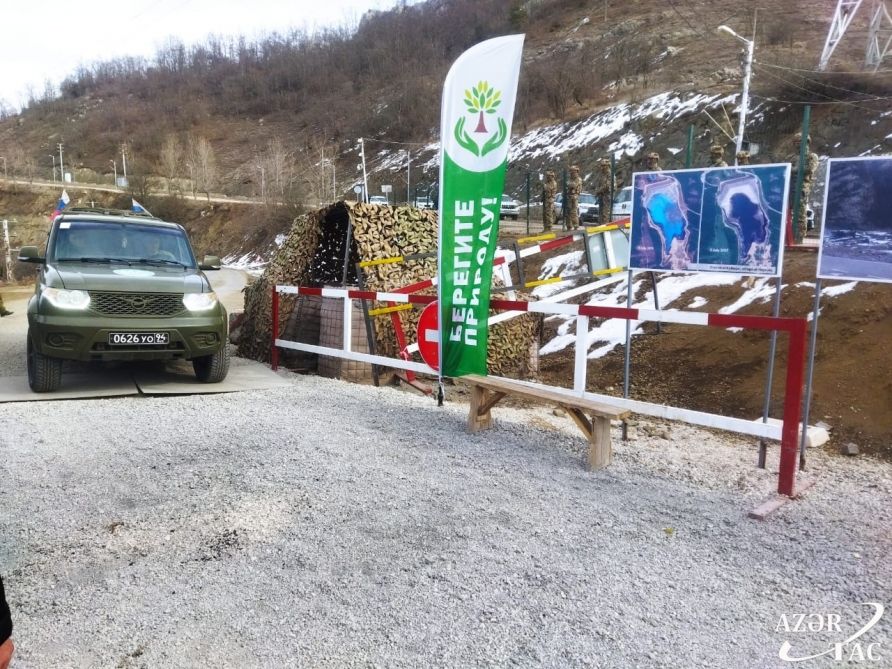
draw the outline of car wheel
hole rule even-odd
[[[230,359],[228,344],[225,344],[214,354],[193,359],[193,366],[196,378],[200,381],[206,383],[218,383],[222,381],[227,377]]]
[[[33,391],[38,393],[55,391],[61,383],[62,367],[62,360],[43,355],[36,350],[29,331],[27,339],[27,371],[29,387]]]

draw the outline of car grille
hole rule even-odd
[[[114,316],[172,316],[184,311],[183,294],[179,293],[137,293],[103,292],[90,291],[90,310],[103,315]]]

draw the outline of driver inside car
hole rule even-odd
[[[175,261],[176,257],[171,253],[163,248],[161,236],[156,234],[143,235],[142,246],[142,257],[153,260],[166,260]]]

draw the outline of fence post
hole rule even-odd
[[[562,196],[561,209],[562,227],[564,230],[568,229],[568,222],[566,213],[567,211],[567,171],[565,167],[562,171]]]
[[[800,413],[802,398],[806,348],[806,319],[797,319],[789,330],[789,348],[785,392],[778,487],[778,493],[792,497],[795,493],[795,480],[799,451],[798,437],[800,425]]]
[[[272,307],[271,330],[271,348],[270,357],[272,370],[277,372],[278,366],[278,350],[276,344],[278,338],[279,318],[279,296],[275,282],[272,287]]]
[[[694,125],[690,124],[688,128],[688,136],[686,149],[685,164],[685,168],[687,169],[691,168],[692,164],[692,158],[694,135]]]
[[[610,209],[611,213],[611,219],[607,223],[611,223],[616,217],[614,213],[615,190],[616,184],[616,160],[615,153],[612,152],[610,156],[611,177],[610,184],[610,199],[611,205]]]
[[[796,185],[794,193],[793,208],[791,217],[794,241],[798,244],[802,244],[802,237],[798,228],[798,214],[801,202],[805,163],[807,159],[808,147],[808,140],[810,124],[810,115],[811,109],[810,105],[805,105],[803,113],[803,117],[800,146],[799,160],[796,178]]]
[[[530,215],[531,193],[531,175],[529,171],[526,174],[526,233],[529,237],[530,233]]]

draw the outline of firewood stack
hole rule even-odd
[[[271,316],[272,286],[277,285],[310,285],[310,264],[314,258],[320,235],[319,219],[323,217],[326,209],[297,217],[282,245],[271,259],[262,275],[245,288],[245,314],[238,341],[238,355],[265,362],[269,361],[271,338]],[[289,318],[297,300],[290,296],[280,295],[280,331]]]
[[[352,223],[352,242],[347,277],[348,287],[357,285],[356,262],[436,252],[438,241],[437,212],[406,206],[395,207],[362,203],[340,202],[327,208],[299,218],[261,278],[246,290],[245,322],[239,347],[239,354],[261,360],[268,360],[270,333],[270,293],[272,284],[323,286],[342,286],[347,223]],[[539,317],[528,314],[494,326],[489,333],[489,369],[492,374],[525,376],[536,371],[530,361],[538,337]],[[436,276],[437,257],[420,259],[376,265],[363,269],[365,290],[389,292]],[[399,351],[391,315],[374,316],[377,353],[397,358]],[[420,308],[396,312],[408,342],[415,341]],[[296,300],[283,297],[280,303],[280,329],[288,322]],[[370,309],[390,306],[376,301],[368,305]],[[437,289],[432,288],[421,293],[434,295]],[[281,330],[283,338],[289,338],[287,331]]]

